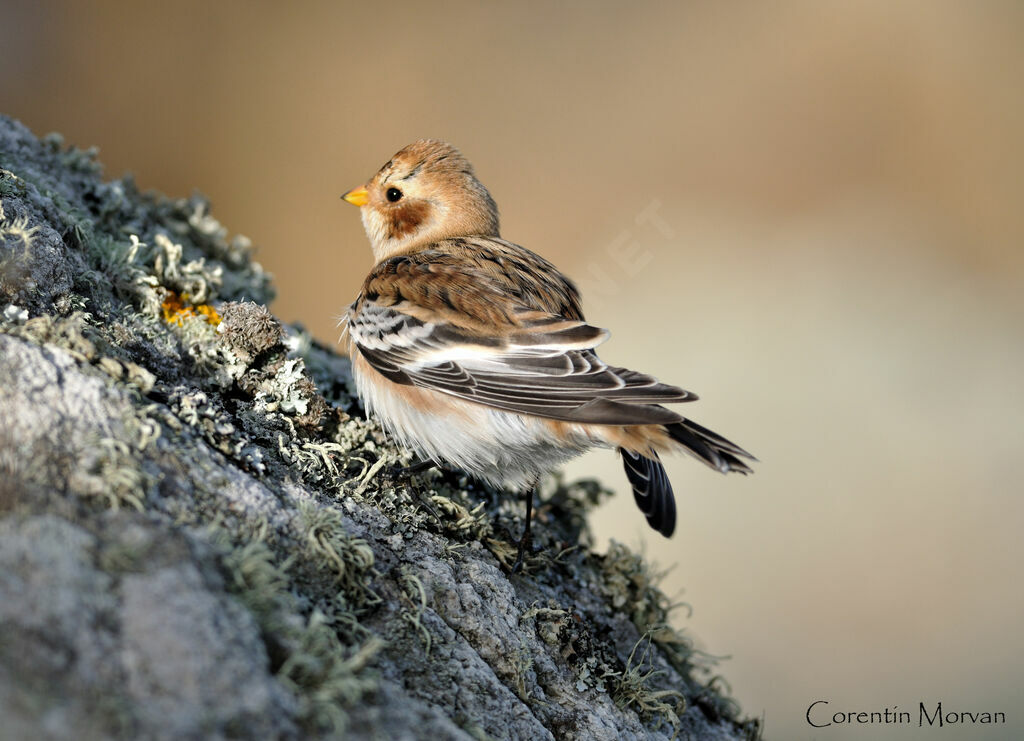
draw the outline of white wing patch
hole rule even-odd
[[[592,349],[609,337],[607,331],[578,322],[549,316],[527,323],[524,328],[505,337],[482,337],[447,323],[423,322],[392,307],[363,302],[358,313],[350,317],[349,331],[360,352],[377,371],[393,382],[426,388],[497,409],[568,421],[623,425],[646,424],[667,424],[679,421],[682,417],[658,404],[694,400],[696,396],[677,387],[663,384],[646,374],[609,366],[599,359]]]

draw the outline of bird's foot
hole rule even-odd
[[[416,475],[438,466],[432,459],[426,459],[410,465],[395,469],[393,473],[393,478],[397,481],[407,481]]]

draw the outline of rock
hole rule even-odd
[[[760,728],[709,683],[711,668],[668,623],[670,605],[644,560],[615,543],[604,556],[591,552],[585,512],[606,492],[595,482],[548,481],[534,532],[541,551],[528,560],[525,575],[507,576],[524,513],[516,498],[482,487],[456,472],[433,471],[403,482],[394,473],[410,457],[390,444],[353,398],[348,361],[268,312],[272,286],[244,238],[229,238],[200,196],[175,200],[139,193],[130,180],[102,181],[94,154],[64,147],[58,136],[38,140],[17,122],[0,116],[0,708],[5,738],[303,738],[474,739],[755,738]]]

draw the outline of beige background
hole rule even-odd
[[[595,517],[599,534],[644,547],[661,565],[674,567],[665,584],[694,607],[677,621],[711,654],[733,656],[719,667],[746,711],[765,718],[768,739],[1020,738],[1022,734],[1021,456],[1024,439],[1024,216],[1024,5],[1014,2],[843,2],[623,4],[268,3],[0,3],[5,41],[0,106],[40,134],[57,129],[79,146],[98,145],[110,176],[131,169],[142,186],[181,196],[197,186],[213,198],[215,216],[254,239],[280,290],[275,311],[332,340],[334,319],[354,296],[371,260],[356,212],[337,197],[370,176],[397,148],[422,135],[446,138],[463,149],[502,207],[504,235],[546,255],[579,280],[591,321],[614,330],[602,355],[699,392],[693,418],[739,441],[762,459],[754,477],[720,477],[686,459],[669,465],[683,514],[673,541],[649,537],[612,455],[594,453],[570,467],[573,474],[597,473],[623,493]],[[921,699],[948,709],[1006,711],[1007,727],[954,729],[807,727],[803,713],[818,698],[841,710],[913,709]]]

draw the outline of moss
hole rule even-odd
[[[379,602],[380,598],[369,585],[373,577],[374,553],[365,540],[349,535],[346,531],[341,513],[332,506],[308,502],[300,502],[298,512],[298,527],[301,541],[305,544],[310,561],[331,572],[334,580],[340,589],[343,609],[357,611]]]
[[[262,527],[231,544],[232,536],[216,523],[208,532],[224,551],[221,560],[228,577],[228,586],[256,617],[262,628],[269,653],[276,667],[275,674],[299,699],[299,717],[309,730],[334,734],[343,732],[347,722],[346,709],[377,689],[378,677],[366,667],[383,646],[381,639],[368,635],[348,646],[340,640],[337,614],[333,618],[316,608],[305,619],[293,592],[301,585],[296,580],[298,554],[282,559],[264,540],[268,528]],[[322,522],[314,515],[313,527],[323,531]]]
[[[335,629],[320,612],[315,610],[297,637],[296,644],[277,672],[277,676],[300,698],[300,716],[314,729],[340,734],[345,728],[347,718],[344,708],[351,706],[376,689],[377,677],[365,669],[384,644],[380,639],[372,638],[355,648],[347,647],[340,642]]]
[[[680,728],[679,717],[685,709],[685,697],[680,691],[672,689],[656,689],[653,684],[657,678],[665,673],[654,668],[651,661],[652,642],[649,634],[645,634],[634,646],[627,660],[624,670],[616,677],[612,691],[613,698],[619,707],[634,709],[647,719],[653,722],[656,729],[662,720],[669,723],[673,729],[673,738],[677,738]]]
[[[0,168],[0,198],[16,196],[23,196],[25,193],[25,182],[15,174],[5,169]]]
[[[25,252],[29,251],[33,239],[40,230],[40,226],[29,226],[29,218],[27,214],[8,220],[0,205],[0,239],[6,243],[14,243],[21,246]]]
[[[633,553],[624,545],[611,540],[607,553],[599,558],[605,578],[600,588],[608,597],[613,607],[626,613],[642,633],[654,631],[656,641],[666,632],[671,611],[677,606],[657,587],[666,574],[657,571],[638,554]]]
[[[427,607],[427,599],[424,587],[418,576],[410,568],[402,568],[399,582],[402,592],[403,608],[399,613],[400,618],[409,624],[420,636],[426,657],[429,658],[432,644],[431,634],[422,621],[422,617]]]
[[[151,483],[128,444],[121,440],[109,437],[97,437],[86,441],[86,445],[77,451],[77,466],[68,481],[69,490],[85,499],[95,499],[114,511],[127,507],[140,511],[144,509],[147,489]]]
[[[96,343],[97,336],[90,324],[89,319],[85,313],[77,312],[68,317],[60,318],[45,316],[36,317],[7,328],[5,333],[42,345],[46,344],[55,346],[65,350],[80,361],[91,362],[98,358]]]
[[[289,582],[287,571],[288,561],[278,565],[274,552],[261,540],[250,540],[229,551],[223,558],[223,563],[230,576],[230,587],[257,617],[265,629],[279,629],[283,623],[278,614],[281,610],[295,609],[288,592]]]

